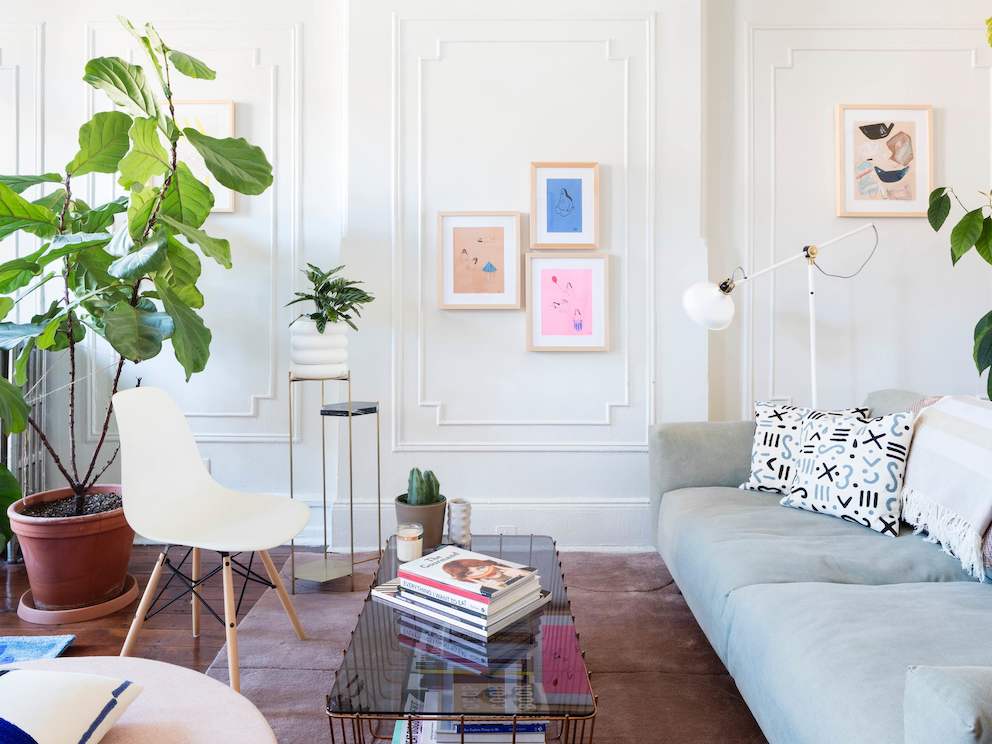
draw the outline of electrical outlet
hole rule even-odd
[[[517,534],[517,527],[514,525],[497,525],[495,529],[496,529],[496,534],[515,535]]]

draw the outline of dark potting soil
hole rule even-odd
[[[77,516],[75,496],[69,496],[58,500],[29,506],[21,513],[27,516],[33,517],[56,518]],[[95,493],[84,496],[84,504],[81,515],[88,515],[97,514],[114,510],[122,507],[122,500],[119,493]]]

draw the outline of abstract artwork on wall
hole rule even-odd
[[[932,175],[932,108],[924,105],[855,105],[841,104],[837,110],[837,216],[925,216]]]
[[[438,216],[437,230],[438,272],[438,299],[441,309],[518,309],[520,305],[520,228],[521,216],[519,212],[441,212]]]
[[[531,166],[532,247],[542,249],[592,249],[598,246],[599,220],[599,167],[597,163],[567,163],[533,162]]]
[[[527,273],[528,349],[532,351],[606,351],[608,347],[609,325],[609,294],[608,255],[600,253],[565,253],[549,254],[527,253]]]
[[[230,138],[235,136],[235,103],[231,100],[175,100],[177,126],[181,129],[192,127],[202,133],[215,138]],[[204,163],[202,156],[184,138],[179,141],[179,158],[188,164],[195,177],[207,185],[214,194],[215,200],[212,212],[235,212],[235,192],[217,182]]]

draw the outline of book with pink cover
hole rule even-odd
[[[488,603],[493,601],[524,583],[538,580],[535,568],[477,553],[453,546],[446,546],[420,558],[400,565],[398,571],[399,578],[460,596]]]

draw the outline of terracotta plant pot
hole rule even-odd
[[[67,610],[103,603],[118,597],[124,591],[134,534],[124,517],[123,509],[79,517],[47,518],[24,516],[21,512],[30,505],[58,500],[72,494],[70,488],[60,488],[31,495],[12,504],[8,509],[12,530],[19,538],[35,607],[41,610]],[[96,485],[90,491],[98,493],[121,493],[120,485]]]
[[[423,547],[424,551],[432,550],[440,545],[443,533],[446,504],[445,498],[441,495],[441,502],[425,505],[411,505],[406,502],[407,493],[397,497],[395,502],[397,520],[397,524],[415,522],[421,524],[424,530],[423,541]]]

